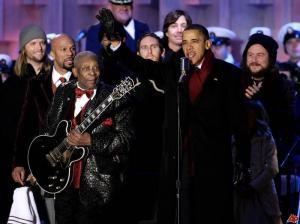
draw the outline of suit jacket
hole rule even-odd
[[[192,184],[189,184],[191,196],[187,201],[190,214],[182,214],[182,217],[192,217],[194,223],[208,222],[213,223],[228,222],[233,224],[233,202],[231,136],[235,135],[238,139],[239,158],[245,161],[249,159],[250,143],[247,133],[246,120],[246,115],[243,107],[244,101],[240,77],[240,70],[233,65],[217,59],[213,59],[213,69],[204,84],[202,92],[198,97],[195,103],[191,104],[188,97],[188,91],[187,78],[183,84],[177,88],[180,75],[180,66],[177,53],[166,63],[158,63],[143,59],[133,54],[123,45],[115,52],[108,52],[103,56],[125,64],[137,74],[149,79],[153,79],[159,86],[163,86],[165,91],[164,149],[162,153],[161,176],[159,198],[158,223],[173,223],[176,216],[176,194],[177,164],[178,134],[177,114],[178,108],[177,99],[180,99],[180,108],[181,132],[183,137],[190,133],[190,140],[188,144],[188,151],[191,152],[194,165],[194,174]],[[180,172],[185,172],[186,167],[182,166]]]
[[[80,184],[80,198],[82,203],[87,206],[96,206],[105,204],[112,200],[122,185],[124,178],[123,174],[127,165],[129,147],[133,134],[131,123],[132,110],[128,105],[128,99],[125,95],[123,98],[112,103],[93,123],[86,131],[91,135],[92,140],[92,144],[86,148],[88,149],[88,154],[83,160],[83,167]],[[47,133],[53,133],[58,123],[64,119],[70,119],[70,114],[74,113],[75,94],[76,82],[74,81],[63,84],[58,88],[49,111],[47,122]],[[84,118],[91,114],[111,92],[111,88],[101,83],[99,84],[96,95],[89,103],[84,114]],[[112,120],[112,123],[104,122],[107,118]]]
[[[99,23],[95,25],[92,25],[89,29],[87,33],[86,45],[86,49],[95,53],[98,54],[102,48],[102,46],[98,38],[101,27],[100,23]],[[135,34],[135,39],[133,39],[126,31],[126,44],[129,48],[131,51],[135,52],[137,51],[136,46],[137,48],[137,40],[145,33],[150,31],[148,25],[137,20],[134,20]]]

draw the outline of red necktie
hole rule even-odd
[[[81,89],[77,87],[75,90],[75,92],[76,98],[80,98],[81,96],[85,94],[88,98],[91,98],[94,92],[94,91],[93,89],[85,90]]]

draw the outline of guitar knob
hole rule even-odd
[[[49,176],[48,178],[49,180],[53,180],[57,179],[57,178],[56,174],[55,176]]]

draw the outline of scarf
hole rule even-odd
[[[211,73],[212,69],[213,62],[214,56],[210,49],[208,50],[205,55],[203,63],[201,69],[195,69],[192,73],[190,77],[188,85],[189,87],[189,97],[191,102],[194,103],[202,91],[204,82],[205,82],[209,74]]]

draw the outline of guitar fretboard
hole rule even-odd
[[[136,83],[135,85],[134,81],[129,77],[126,77],[118,86],[114,88],[113,92],[93,111],[88,117],[86,117],[82,123],[76,127],[76,130],[80,132],[81,133],[85,132],[88,127],[100,116],[115,99],[119,99],[121,98],[127,93],[134,88],[140,84],[141,83]]]
[[[98,118],[106,109],[114,100],[114,99],[111,94],[87,117],[84,120],[81,124],[77,126],[76,130],[77,130],[81,133],[82,133]]]

